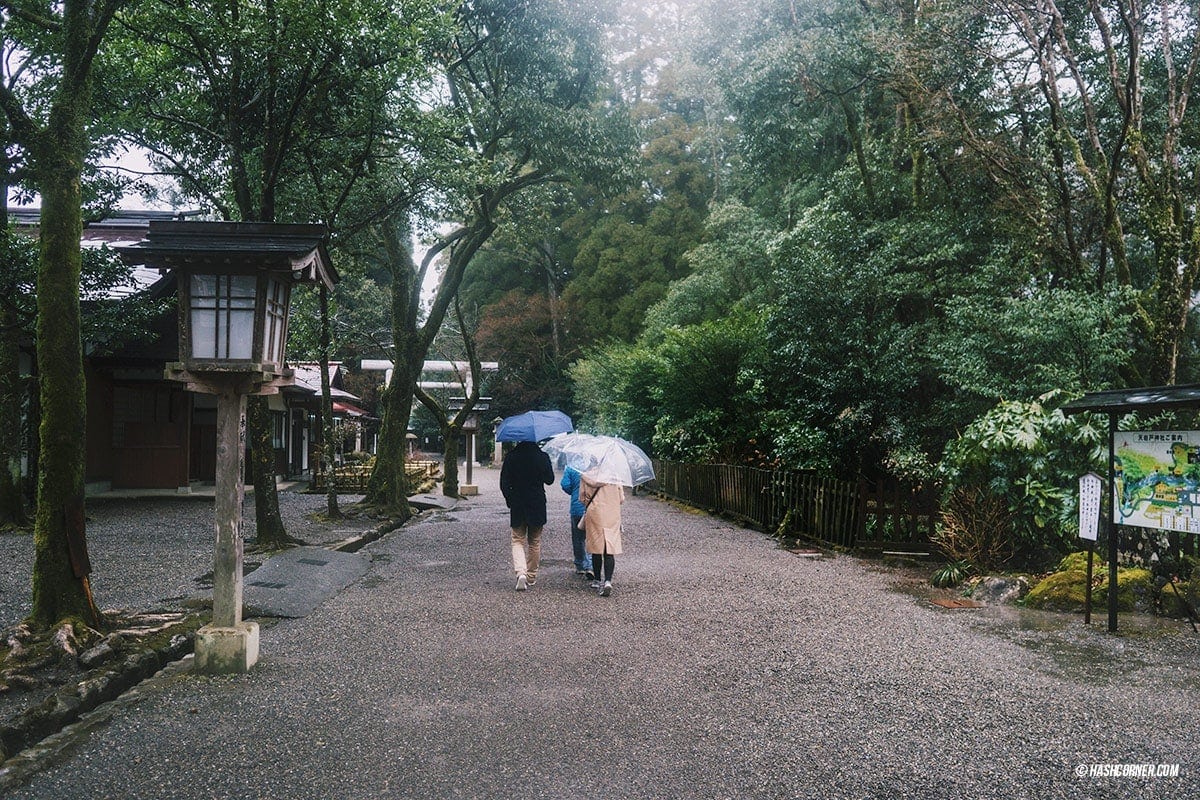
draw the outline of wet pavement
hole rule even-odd
[[[571,569],[566,495],[550,486],[550,517],[537,586],[517,594],[508,557],[507,515],[490,470],[479,470],[480,495],[434,512],[362,549],[371,562],[363,575],[301,618],[278,620],[262,631],[262,661],[247,675],[207,677],[190,674],[186,660],[52,741],[8,790],[13,798],[487,798],[515,796],[537,798],[1179,798],[1200,796],[1200,716],[1196,711],[1200,641],[1185,623],[1160,623],[1127,616],[1117,637],[1073,617],[1007,608],[943,609],[898,588],[896,574],[850,557],[806,558],[787,552],[766,536],[650,497],[634,497],[625,505],[626,553],[618,557],[613,596],[600,599]],[[1149,763],[1176,776],[1141,775]]]

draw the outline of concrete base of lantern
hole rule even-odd
[[[204,674],[218,674],[245,673],[257,662],[259,654],[259,625],[255,622],[243,622],[234,627],[203,626],[196,633],[193,671]]]

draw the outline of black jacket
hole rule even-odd
[[[510,510],[511,527],[543,527],[547,521],[546,502],[544,486],[553,483],[554,475],[549,456],[533,442],[519,442],[503,461],[500,478],[500,488]]]

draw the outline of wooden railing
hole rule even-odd
[[[655,461],[656,489],[669,497],[740,521],[752,527],[781,536],[797,536],[844,548],[889,546],[914,550],[923,548],[937,514],[932,494],[921,494],[922,505],[914,505],[912,492],[896,490],[889,492],[875,484],[847,481],[819,475],[814,471],[770,470],[739,466]]]

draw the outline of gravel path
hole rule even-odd
[[[538,586],[515,594],[508,562],[506,516],[492,470],[480,470],[481,495],[453,512],[437,512],[367,547],[374,560],[368,575],[303,619],[280,621],[262,632],[262,660],[249,675],[207,678],[180,671],[157,679],[72,738],[60,757],[13,793],[18,798],[497,798],[1179,798],[1200,796],[1196,688],[1200,672],[1200,640],[1184,626],[1133,626],[1121,637],[1083,628],[1075,618],[994,609],[947,611],[890,588],[896,577],[849,557],[805,560],[780,549],[768,537],[652,499],[636,496],[626,507],[626,554],[618,558],[614,596],[599,599],[570,570],[566,496],[551,487],[551,519]],[[1178,778],[1077,778],[1077,764],[1179,764]]]
[[[99,608],[141,610],[177,608],[180,600],[210,593],[215,537],[212,497],[146,497],[130,499],[88,499],[86,528],[94,594]],[[30,613],[33,540],[29,533],[0,532],[0,630],[24,619]],[[314,522],[308,515],[326,510],[325,496],[283,490],[279,495],[281,515],[289,534],[318,545],[339,541],[377,525],[379,521],[364,518],[325,523]],[[249,493],[245,502],[243,529],[247,545],[253,545],[255,534],[253,493]],[[249,551],[245,557],[247,571],[257,567],[263,558]],[[343,496],[338,501],[345,508],[360,496]]]
[[[212,593],[212,549],[215,537],[211,498],[194,496],[177,498],[88,499],[88,556],[91,560],[91,583],[100,609],[177,609],[181,600]],[[30,534],[0,533],[0,630],[24,619],[30,612],[30,577],[34,560],[34,540]],[[280,514],[288,534],[316,545],[340,541],[377,525],[376,519],[358,518],[328,523],[312,522],[310,514],[325,511],[325,495],[280,491]],[[254,543],[254,496],[247,493],[242,525],[248,549]],[[256,568],[263,557],[247,551],[245,559],[247,573]],[[344,495],[339,501],[344,508],[361,498],[356,495]]]

